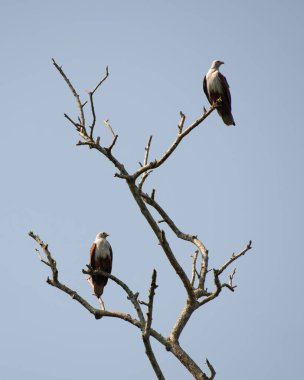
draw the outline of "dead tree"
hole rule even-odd
[[[94,102],[94,95],[109,75],[108,68],[104,77],[88,95],[88,101],[82,103],[79,95],[63,70],[53,59],[53,64],[67,84],[75,98],[79,114],[78,119],[74,120],[66,114],[64,116],[75,128],[82,139],[76,145],[89,147],[98,151],[115,166],[116,170],[115,176],[126,182],[130,191],[142,214],[156,236],[164,254],[185,288],[186,296],[184,307],[174,324],[168,337],[164,336],[159,332],[152,328],[153,304],[155,294],[157,273],[154,269],[148,294],[148,302],[143,302],[139,300],[137,292],[133,292],[124,282],[113,275],[101,271],[103,275],[107,276],[124,290],[134,309],[135,317],[123,312],[95,308],[75,291],[60,282],[57,265],[46,243],[41,240],[39,236],[30,231],[29,235],[41,246],[43,256],[37,248],[36,250],[42,262],[51,268],[51,277],[47,279],[47,283],[68,294],[90,312],[97,319],[104,317],[112,317],[126,321],[141,330],[142,338],[148,358],[158,379],[165,379],[154,353],[150,341],[151,337],[157,341],[176,357],[196,379],[206,380],[214,379],[216,372],[211,363],[206,359],[209,374],[185,352],[179,343],[179,339],[193,313],[199,308],[218,297],[224,287],[233,292],[236,287],[233,283],[235,268],[228,277],[228,281],[224,281],[220,278],[228,268],[238,259],[251,249],[251,240],[238,254],[234,253],[221,267],[210,270],[208,266],[208,251],[197,235],[182,232],[165,210],[156,199],[156,192],[154,188],[150,195],[143,190],[144,184],[151,172],[165,163],[172,155],[184,138],[203,122],[221,103],[221,98],[207,110],[204,109],[202,114],[197,120],[185,127],[186,116],[181,112],[176,138],[170,146],[159,159],[149,161],[149,154],[152,140],[152,136],[149,137],[145,150],[143,162],[135,172],[130,173],[121,161],[112,153],[118,138],[108,121],[103,122],[112,135],[112,143],[108,146],[100,146],[100,137],[94,137],[94,130],[96,123],[96,116]],[[192,272],[190,279],[177,259],[171,247],[164,230],[160,227],[160,223],[166,224],[178,238],[189,242],[194,245],[195,252],[192,258]],[[214,289],[211,291],[206,289],[205,283],[208,275],[213,275]],[[85,119],[85,110],[91,113],[92,119],[91,125],[87,125]],[[161,220],[157,221],[150,211],[152,207],[160,216]],[[93,275],[92,268],[88,268],[82,273]]]

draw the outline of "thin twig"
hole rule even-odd
[[[75,127],[78,132],[79,132],[81,128],[80,129],[80,125],[75,122],[66,114],[64,114],[64,117],[70,121]]]
[[[144,301],[140,300],[137,301],[142,305],[147,306],[148,306],[148,303]]]
[[[96,121],[96,117],[94,104],[93,99],[93,92],[89,92],[89,98],[91,106],[91,110],[93,118],[92,125],[90,127],[90,138],[93,139],[93,133]]]
[[[152,161],[148,164],[137,170],[131,177],[135,179],[145,172],[158,167],[164,163],[171,155],[180,143],[184,137],[186,137],[190,132],[204,121],[217,107],[220,103],[219,101],[216,101],[210,108],[207,113],[205,113],[201,116],[181,133],[179,133],[172,144],[159,160],[156,160]]]
[[[92,95],[94,95],[94,94],[103,82],[107,79],[109,75],[108,66],[106,66],[106,73],[102,80],[99,82],[92,92]]]
[[[235,267],[233,271],[229,276],[229,285],[232,286],[233,286],[233,279],[236,272],[236,268]]]
[[[157,289],[156,281],[157,273],[154,268],[152,275],[151,283],[149,291],[148,300],[149,298],[148,304],[147,317],[142,336],[143,341],[146,349],[146,353],[148,357],[156,375],[159,380],[165,380],[164,376],[161,370],[154,353],[150,341],[150,335],[152,322],[153,308],[153,303],[155,292],[156,287]]]
[[[214,368],[211,364],[207,358],[206,359],[206,363],[210,371],[210,375],[208,379],[211,380],[213,380],[215,378],[216,372]]]
[[[113,140],[116,136],[116,135],[113,130],[109,122],[109,120],[104,120],[104,123],[110,131],[113,137]]]
[[[148,161],[150,148],[153,136],[151,134],[148,140],[147,144],[145,148],[145,153],[144,162],[144,166],[145,164],[146,166]]]
[[[182,111],[180,111],[180,117],[181,117],[178,127],[179,132],[177,133],[181,134],[184,126],[185,118],[186,118]]]
[[[196,273],[197,275],[196,264],[199,251],[197,249],[194,254],[192,258],[192,268],[191,281],[191,285],[194,286],[195,279]]]
[[[240,253],[236,254],[232,254],[231,258],[218,270],[218,274],[220,275],[228,266],[240,257],[244,255],[245,255],[246,252],[252,248],[252,241],[250,240],[246,246]]]
[[[149,336],[152,323],[153,305],[154,298],[155,292],[156,287],[157,289],[156,281],[157,273],[155,269],[154,268],[152,275],[151,284],[150,286],[148,300],[149,298],[148,305],[147,316],[145,326],[143,333],[144,335]]]
[[[64,79],[65,81],[68,85],[76,100],[77,105],[79,110],[81,127],[82,127],[83,131],[84,133],[85,131],[85,120],[82,103],[81,104],[80,98],[78,94],[68,78],[62,69],[62,67],[58,65],[54,59],[52,59],[54,65]]]
[[[233,278],[235,274],[236,270],[236,269],[235,267],[233,271],[229,276],[229,281],[228,285],[227,283],[222,284],[222,287],[227,287],[230,291],[234,292],[234,291],[237,286],[235,285],[233,285]]]
[[[111,153],[112,149],[114,146],[117,140],[118,136],[119,135],[115,135],[114,140],[113,138],[112,142],[108,148],[105,149],[109,150],[107,151]]]
[[[147,165],[148,161],[150,148],[153,136],[151,134],[146,145],[145,150],[144,162],[143,166]],[[140,181],[138,187],[141,192],[144,183],[148,176],[151,172],[152,171],[147,171],[143,173]]]
[[[35,249],[36,252],[41,262],[43,262],[45,265],[50,266],[49,262],[45,261],[42,256],[39,250],[37,249]]]
[[[112,135],[113,139],[112,142],[108,148],[105,149],[110,153],[111,153],[112,149],[114,146],[117,140],[118,136],[118,135],[115,134],[109,122],[109,120],[105,120],[104,123],[110,131]]]

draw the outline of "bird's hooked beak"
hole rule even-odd
[[[220,61],[221,66],[223,64],[225,63],[222,61]]]

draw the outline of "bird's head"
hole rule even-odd
[[[96,239],[105,238],[109,236],[110,235],[106,232],[101,232],[97,234]]]
[[[224,62],[219,60],[215,60],[212,62],[211,69],[215,69],[218,70],[221,65],[225,63]]]

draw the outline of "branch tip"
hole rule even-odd
[[[213,380],[216,374],[216,372],[214,368],[211,364],[207,358],[206,359],[206,363],[210,371],[210,375],[208,379],[211,380]]]

